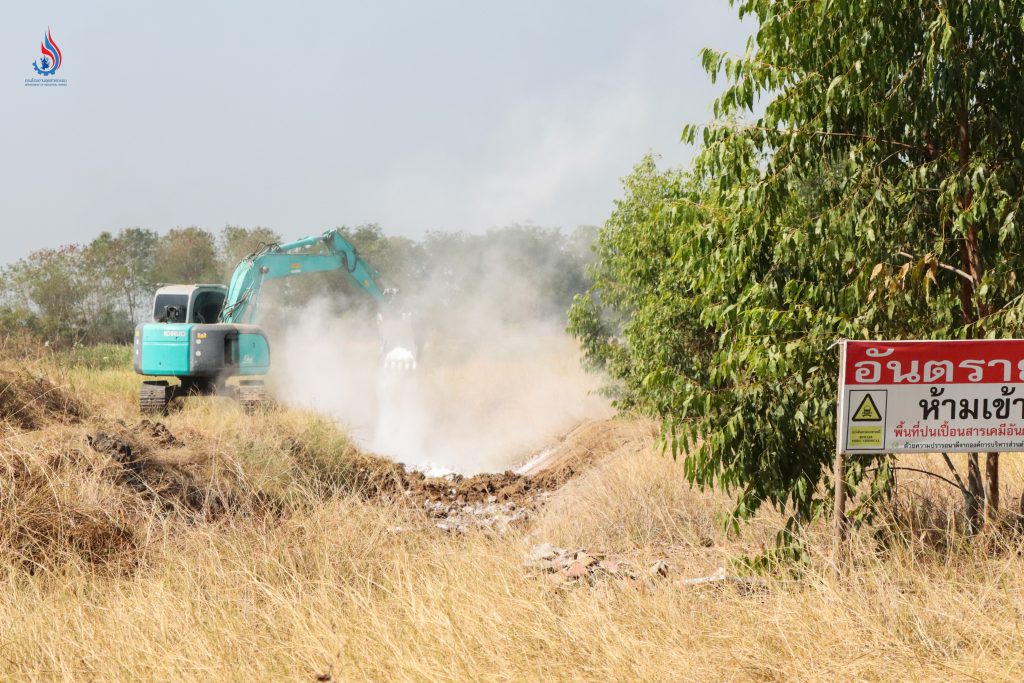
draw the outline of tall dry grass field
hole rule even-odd
[[[119,363],[63,358],[0,367],[0,674],[3,680],[527,680],[1020,680],[1024,655],[1024,564],[1021,539],[1009,531],[966,542],[953,530],[940,529],[958,499],[933,482],[900,480],[902,506],[929,499],[932,528],[893,526],[885,542],[866,529],[854,536],[853,567],[841,580],[831,571],[823,528],[808,531],[809,560],[801,570],[751,583],[686,584],[683,579],[710,574],[740,556],[770,547],[781,518],[766,513],[736,538],[725,535],[719,522],[729,505],[727,494],[693,491],[684,483],[678,465],[660,454],[642,421],[630,446],[608,454],[555,492],[526,526],[510,532],[444,533],[421,510],[366,489],[372,465],[328,421],[288,410],[247,416],[225,401],[196,401],[155,424],[140,422],[132,403],[136,378]],[[625,559],[642,569],[656,560],[668,560],[668,576],[558,583],[523,566],[524,553],[541,540]],[[1021,468],[1013,462],[1003,475],[1009,493],[1022,490]]]

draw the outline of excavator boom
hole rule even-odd
[[[308,273],[342,270],[348,273],[352,280],[369,295],[380,303],[386,302],[385,293],[378,284],[379,272],[360,256],[353,245],[336,230],[330,230],[320,236],[308,237],[281,245],[268,245],[242,260],[233,273],[219,321],[229,323],[253,322],[258,308],[260,292],[264,281]],[[327,253],[304,253],[300,251],[320,245],[326,247]]]

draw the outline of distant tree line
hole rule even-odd
[[[163,283],[227,283],[240,260],[262,246],[290,241],[301,235],[282,236],[270,228],[227,226],[217,235],[199,227],[178,228],[161,235],[152,230],[134,227],[99,234],[92,242],[39,250],[0,270],[0,335],[32,335],[56,345],[130,342],[135,324],[149,319],[153,292]],[[597,228],[581,227],[570,233],[534,226],[510,226],[480,234],[429,232],[420,240],[386,235],[377,223],[342,229],[361,255],[381,272],[384,285],[406,293],[441,292],[448,302],[479,292],[481,288],[507,286],[511,274],[530,284],[542,295],[532,298],[528,312],[510,307],[507,314],[561,320],[575,295],[590,286],[585,273]],[[368,301],[351,281],[335,272],[287,279],[268,287],[276,305],[296,308],[319,296],[333,302],[341,309]]]

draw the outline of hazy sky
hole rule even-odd
[[[162,231],[178,226],[267,225],[289,239],[339,225],[378,221],[388,233],[417,236],[430,229],[479,231],[516,222],[567,227],[603,223],[619,193],[619,181],[647,150],[661,154],[666,164],[683,163],[692,153],[677,141],[683,123],[707,121],[715,92],[700,67],[698,52],[702,46],[741,51],[751,27],[740,23],[726,0],[517,1],[203,2],[175,1],[6,3],[0,33],[0,262],[10,262],[37,248],[87,241],[101,231],[137,225]],[[47,27],[63,53],[64,88],[24,87]]]

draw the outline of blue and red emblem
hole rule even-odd
[[[42,57],[38,60],[33,62],[33,67],[37,74],[44,76],[50,76],[55,74],[62,64],[62,53],[60,49],[53,40],[48,27],[48,29],[41,46]]]

